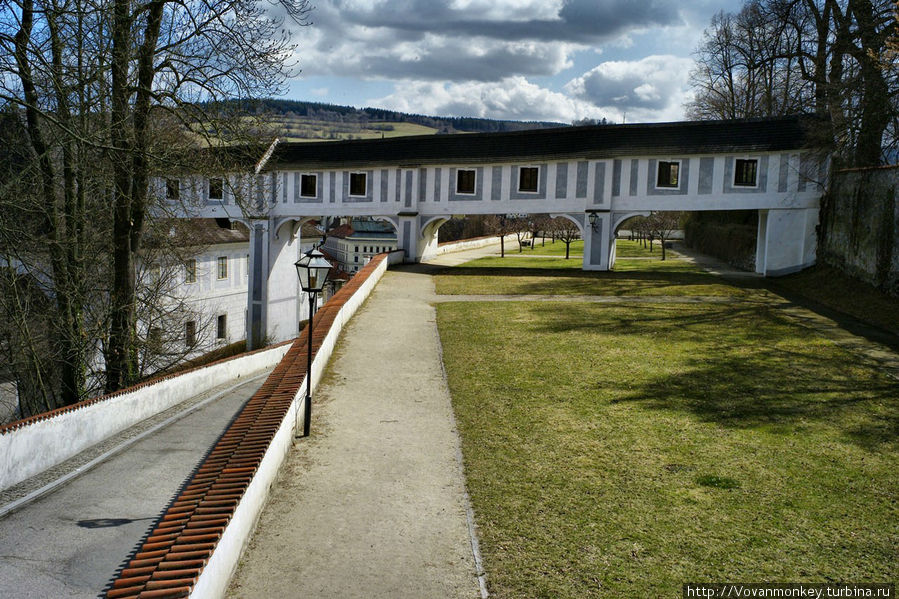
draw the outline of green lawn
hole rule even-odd
[[[681,296],[686,295],[746,297],[756,292],[753,283],[747,282],[745,286],[739,286],[704,272],[690,263],[680,260],[630,260],[622,257],[616,261],[615,270],[610,272],[583,272],[581,259],[526,257],[486,257],[466,263],[462,266],[446,269],[434,278],[438,294],[549,294],[572,295],[656,295]]]
[[[549,302],[438,303],[438,322],[448,378],[461,437],[468,486],[476,516],[490,589],[495,597],[680,597],[682,583],[689,581],[821,581],[894,582],[899,576],[899,383],[859,363],[855,357],[759,304],[611,305]],[[528,270],[534,287],[566,294],[575,273]],[[483,279],[496,279],[495,269],[475,267]],[[609,288],[602,276],[588,285]],[[649,269],[646,280],[659,281],[659,273]]]
[[[639,242],[619,239],[616,242],[616,253],[618,257],[638,257],[661,258],[661,249],[657,241],[655,244],[652,253],[648,247],[644,248]],[[565,257],[565,244],[559,240],[554,243],[550,240],[546,241],[545,245],[541,245],[541,239],[537,238],[534,249],[526,248],[522,252],[526,254],[547,255]],[[583,240],[575,240],[570,245],[570,260],[580,261],[583,254]],[[509,252],[513,254],[518,252],[517,244],[513,243]]]

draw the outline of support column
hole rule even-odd
[[[405,251],[405,262],[419,262],[421,255],[419,250],[420,230],[420,218],[417,212],[413,213],[400,213],[398,216],[398,248]]]
[[[249,221],[250,233],[250,251],[248,269],[248,290],[247,323],[246,338],[248,351],[263,347],[266,330],[269,278],[270,228],[271,224],[268,219],[254,219]]]
[[[817,244],[816,228],[818,221],[819,209],[796,209],[759,211],[759,221],[756,262],[756,270],[766,276],[780,276],[796,272],[815,264]]]
[[[596,212],[597,216],[595,227],[591,225],[585,214],[579,217],[583,219],[584,243],[583,270],[607,271],[611,269],[614,244],[614,239],[612,231],[612,217],[609,211]]]

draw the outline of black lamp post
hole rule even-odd
[[[599,215],[595,211],[588,214],[588,219],[590,224],[593,231],[596,232],[598,228]]]
[[[302,290],[307,293],[309,300],[309,320],[307,333],[308,341],[307,364],[307,389],[305,401],[304,431],[303,436],[309,436],[311,415],[312,349],[313,311],[316,296],[323,288],[327,280],[331,266],[327,260],[321,252],[314,248],[304,253],[295,265]]]

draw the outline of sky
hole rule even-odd
[[[288,82],[287,98],[361,107],[376,107],[436,116],[462,116],[569,123],[583,118],[606,119],[614,123],[674,121],[684,119],[684,104],[692,98],[687,80],[693,64],[692,55],[715,12],[740,10],[740,0],[422,0],[316,0],[307,27],[285,22],[298,46],[293,61],[295,73]]]

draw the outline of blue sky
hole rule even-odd
[[[689,2],[674,0],[316,0],[309,27],[292,26],[298,46],[295,62],[300,72],[288,81],[288,98],[358,106],[372,106],[430,115],[569,122],[583,118],[606,118],[616,123],[682,120],[683,104],[691,98],[687,82],[693,53],[713,15],[720,10],[737,11],[741,0],[701,0]]]

